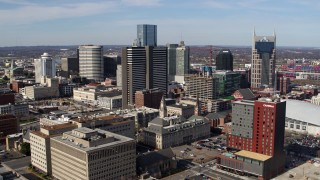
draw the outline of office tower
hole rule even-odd
[[[82,45],[78,47],[79,65],[79,74],[81,77],[85,77],[89,80],[93,80],[99,82],[104,80],[103,73],[104,68],[103,57],[103,46],[91,45]]]
[[[286,106],[286,102],[280,102],[280,100],[276,98],[274,100],[266,98],[262,98],[256,101],[251,101],[245,100],[241,101],[237,101],[232,104],[232,124],[231,133],[228,137],[227,144],[229,148],[240,150],[233,155],[223,155],[219,156],[218,164],[222,167],[230,168],[234,168],[241,173],[245,172],[257,176],[261,179],[270,179],[283,171],[285,163],[284,140],[285,124]]]
[[[105,55],[103,56],[104,68],[104,77],[116,77],[117,65],[120,65],[121,63],[121,57],[117,55]]]
[[[137,34],[138,46],[143,46],[141,47],[148,46],[157,46],[157,25],[140,24],[138,25],[137,26]]]
[[[41,77],[45,76],[50,77],[55,77],[56,75],[56,70],[55,63],[51,56],[47,53],[44,53],[41,57],[40,59],[36,59],[34,60],[35,72],[35,77],[36,83],[40,83],[41,79]]]
[[[169,44],[167,45],[168,51],[168,71],[169,81],[175,81],[180,83],[184,83],[184,75],[189,73],[190,65],[190,48],[187,46],[185,46],[184,41],[181,41],[179,45],[177,44]]]
[[[186,95],[186,97],[196,98],[198,97],[202,99],[208,99],[210,100],[217,99],[218,95],[218,79],[211,76],[199,75],[195,74],[185,75]]]
[[[63,57],[65,58],[61,58],[61,64],[62,74],[60,74],[64,77],[70,78],[68,77],[71,75],[78,75],[79,73],[79,59],[76,57]]]
[[[255,31],[253,35],[252,54],[251,79],[251,88],[261,88],[272,87],[274,86],[275,76],[276,54],[276,36],[274,32],[272,36],[256,36]]]
[[[112,180],[113,179],[134,179],[136,175],[136,144],[134,139],[133,139],[106,131],[98,129],[93,130],[88,128],[82,127],[66,132],[61,136],[51,137],[52,177],[62,180],[77,179],[77,180],[98,179]]]
[[[144,47],[128,47],[122,49],[122,80],[123,108],[128,108],[130,104],[130,106],[134,106],[135,102],[135,92],[145,89],[149,89],[158,88],[165,93],[167,92],[167,47],[158,47],[146,46]]]
[[[77,128],[77,126],[70,123],[66,123],[64,124],[60,124],[49,126],[44,126],[40,128],[40,131],[34,131],[30,133],[30,141],[31,159],[31,163],[33,167],[47,175],[51,175],[52,171],[51,161],[50,138],[71,130]]]
[[[216,70],[228,70],[233,71],[233,56],[230,50],[228,49],[224,49],[220,51],[219,52],[216,57]]]

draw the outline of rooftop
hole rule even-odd
[[[167,107],[173,107],[177,108],[188,109],[194,107],[194,106],[187,104],[181,104],[177,103],[175,104],[167,105]]]
[[[60,124],[49,126],[45,126],[41,127],[42,129],[49,130],[53,130],[62,129],[66,128],[77,127],[76,125],[69,123],[63,123],[65,124]]]
[[[272,157],[267,155],[257,153],[244,150],[242,150],[236,153],[235,154],[235,155],[248,158],[257,160],[261,161],[265,161],[269,159],[270,158]]]
[[[286,101],[286,117],[289,118],[301,121],[306,122],[311,124],[320,126],[320,122],[318,117],[320,117],[320,109],[318,105],[302,101],[299,100],[287,99],[283,101]]]

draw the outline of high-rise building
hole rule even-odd
[[[122,82],[123,108],[127,108],[135,104],[135,92],[145,89],[149,89],[158,88],[165,93],[167,90],[167,47],[158,47],[146,46],[144,47],[128,47],[122,49]]]
[[[121,57],[117,55],[105,55],[103,56],[104,60],[103,59],[104,63],[104,77],[116,77],[117,65],[120,65],[121,63]]]
[[[137,34],[138,46],[143,46],[141,47],[148,46],[157,46],[157,25],[140,24],[138,25],[137,26]]]
[[[262,98],[256,101],[251,101],[245,100],[241,101],[237,101],[232,104],[232,121],[231,134],[229,134],[227,144],[229,148],[240,150],[233,155],[229,154],[226,154],[219,156],[218,164],[222,167],[227,168],[235,168],[239,173],[247,172],[259,177],[261,179],[270,179],[283,171],[285,163],[284,140],[285,124],[286,106],[286,102],[282,102],[278,99],[273,100],[271,99]]]
[[[218,78],[215,78],[211,76],[199,75],[195,74],[185,75],[186,95],[188,97],[195,98],[199,97],[201,99],[208,99],[212,100],[213,99],[217,99],[218,95],[218,82],[219,82]]]
[[[167,45],[168,51],[168,73],[169,81],[175,81],[180,83],[184,83],[184,75],[189,73],[190,65],[190,48],[187,46],[185,46],[184,41],[181,41],[179,45],[177,44],[169,44]]]
[[[99,129],[92,130],[88,128],[82,127],[66,132],[61,136],[52,137],[51,142],[52,176],[58,179],[63,180],[76,179],[80,180],[95,179],[103,179],[107,180],[118,179],[134,179],[136,175],[136,144],[135,140],[130,138]]]
[[[228,49],[224,49],[220,51],[219,52],[216,57],[216,70],[228,70],[233,71],[233,56],[230,50]]]
[[[41,57],[40,59],[36,59],[34,60],[35,72],[35,77],[36,83],[40,83],[43,76],[51,77],[52,78],[56,76],[56,70],[55,63],[51,56],[47,53],[44,53]]]
[[[260,88],[273,87],[275,82],[275,76],[276,54],[276,37],[275,33],[271,36],[256,36],[255,31],[253,35],[252,54],[251,79],[251,88]]]
[[[4,138],[8,135],[18,133],[19,129],[19,124],[18,120],[15,115],[9,114],[1,114],[0,117],[0,132],[2,133],[0,137],[0,143],[1,143],[5,144],[6,138]]]
[[[79,74],[81,77],[85,77],[89,80],[93,80],[99,82],[104,80],[103,73],[104,68],[103,57],[103,46],[91,45],[82,45],[78,47],[79,65]]]
[[[64,77],[68,77],[67,78],[71,75],[78,75],[79,73],[79,59],[76,57],[63,57],[65,58],[61,58],[61,66],[62,74],[60,74]]]

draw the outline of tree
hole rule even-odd
[[[25,142],[21,144],[21,148],[20,151],[21,153],[26,155],[29,156],[31,155],[30,147],[30,143],[27,143]]]

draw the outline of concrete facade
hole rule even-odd
[[[99,129],[94,130],[86,128],[79,128],[65,133],[61,136],[54,137],[51,139],[52,167],[52,175],[56,178],[62,180],[76,179],[80,180],[95,179],[107,180],[120,179],[134,179],[136,175],[136,148],[134,140],[123,136]]]

